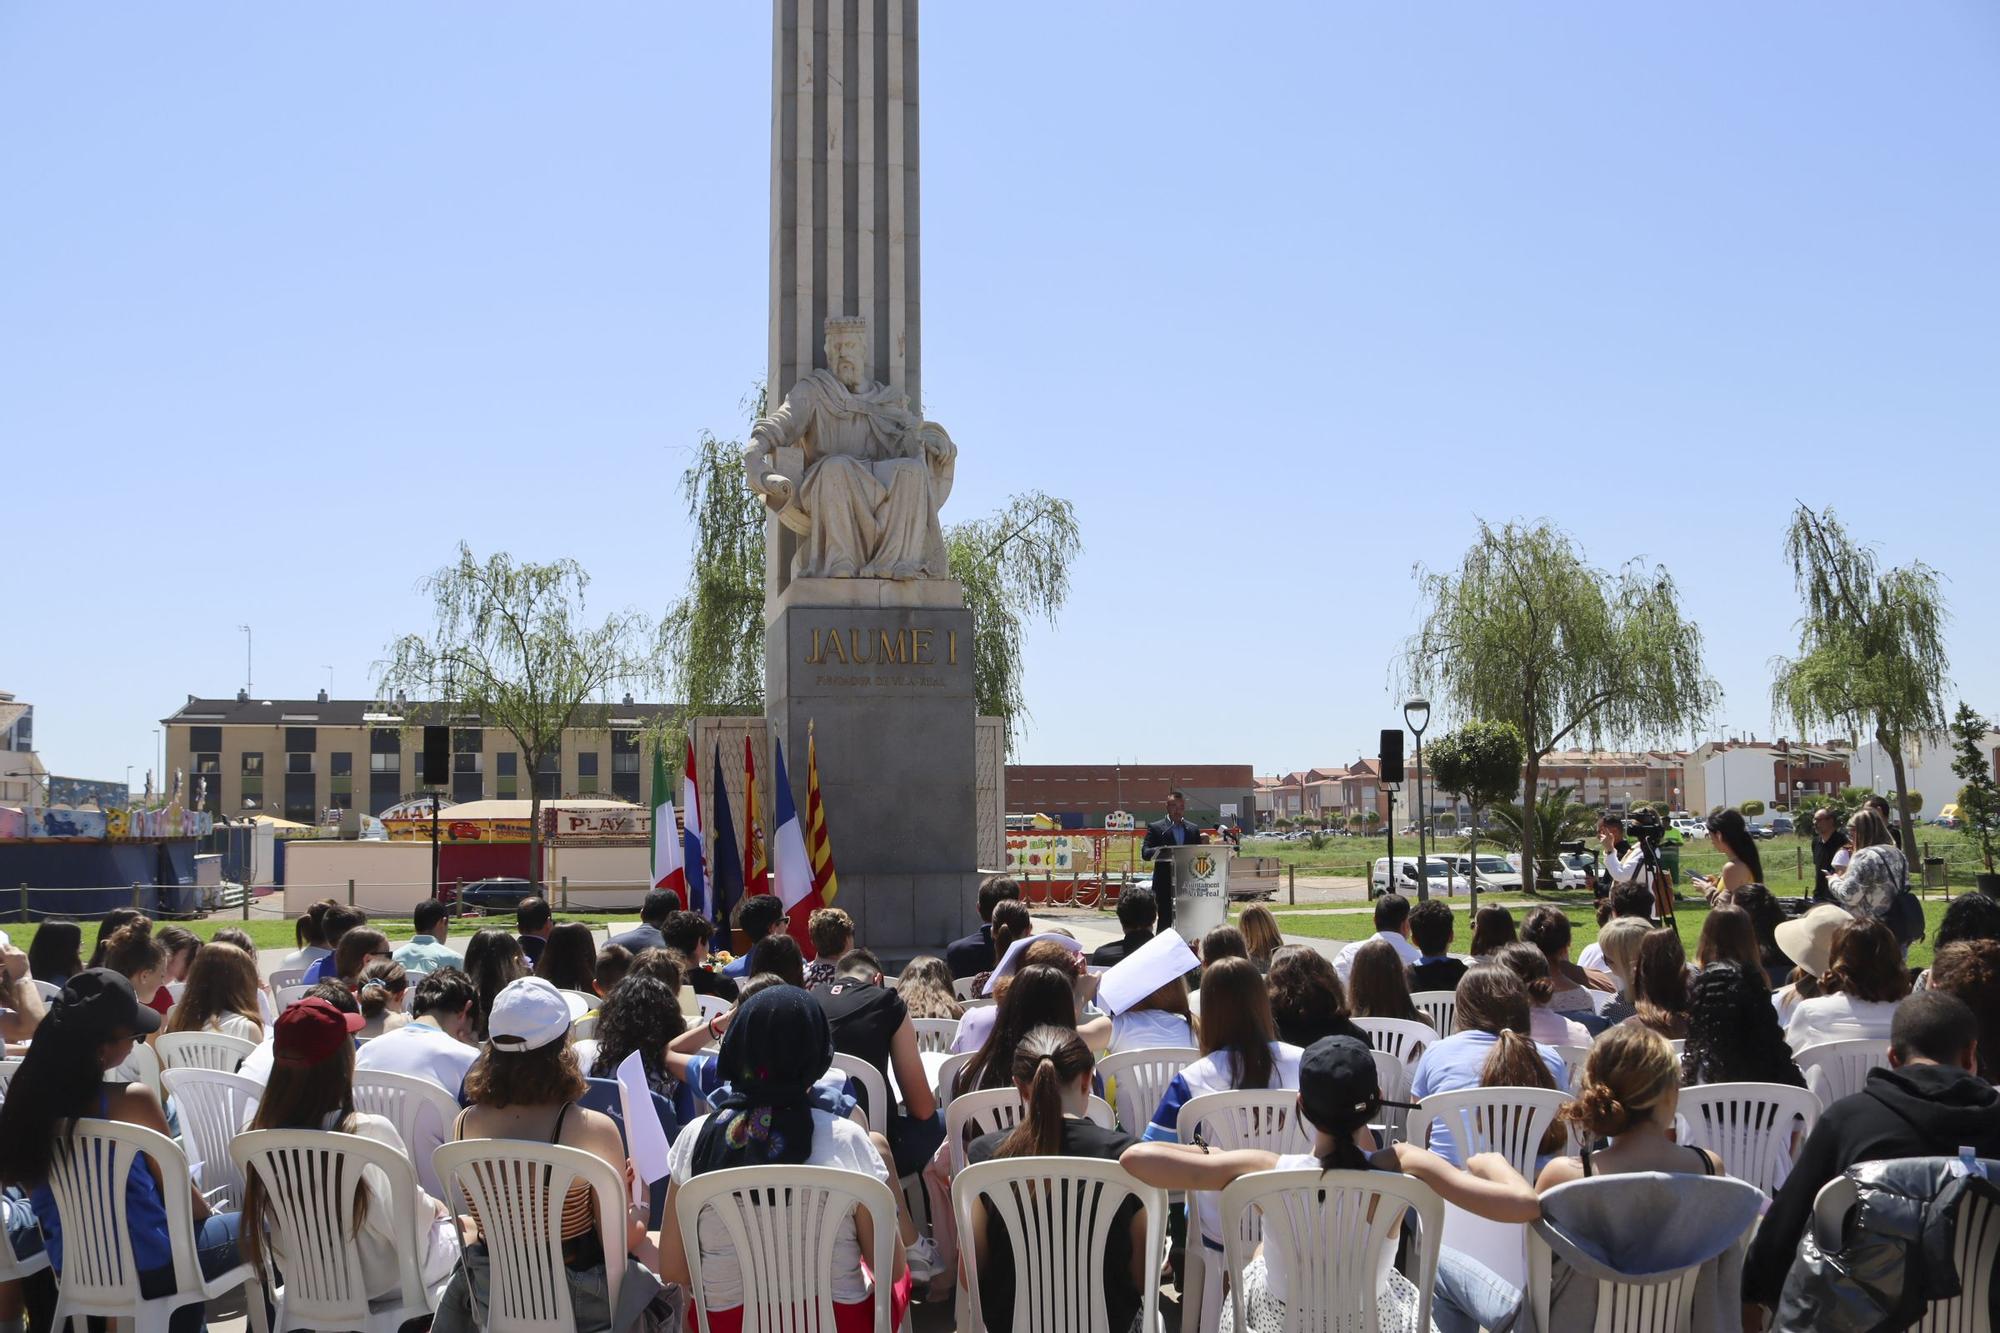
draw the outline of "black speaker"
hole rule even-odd
[[[450,730],[448,726],[428,726],[424,726],[422,774],[422,784],[428,787],[441,787],[448,784],[450,764]]]
[[[1386,785],[1403,783],[1405,779],[1403,744],[1404,734],[1401,729],[1383,729],[1380,733],[1380,748],[1381,782]]]

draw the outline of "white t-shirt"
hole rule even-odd
[[[1592,1041],[1589,1031],[1580,1023],[1565,1018],[1553,1009],[1540,1006],[1530,1006],[1530,1037],[1538,1044],[1550,1046],[1566,1045],[1589,1046]]]
[[[287,955],[280,961],[274,971],[288,971],[305,969],[318,960],[330,956],[333,950],[318,946],[305,946]]]
[[[1191,1028],[1186,1019],[1176,1013],[1160,1010],[1138,1010],[1117,1014],[1112,1020],[1112,1033],[1109,1052],[1168,1047],[1197,1047]]]
[[[454,1097],[458,1096],[465,1074],[479,1053],[478,1048],[456,1040],[423,1018],[417,1018],[398,1029],[365,1042],[356,1055],[356,1069],[401,1073],[426,1078]]]
[[[1395,950],[1406,968],[1421,961],[1422,953],[1404,934],[1388,931],[1377,931],[1366,939],[1353,942],[1345,946],[1337,956],[1335,962],[1335,970],[1344,984],[1348,980],[1355,956],[1363,946],[1375,940],[1387,941]]]
[[[458,1262],[460,1248],[457,1235],[449,1220],[439,1215],[433,1201],[419,1186],[415,1192],[415,1216],[399,1217],[394,1214],[389,1179],[378,1167],[365,1167],[361,1175],[367,1186],[367,1200],[358,1239],[363,1274],[371,1301],[394,1295],[401,1291],[401,1255],[413,1235],[420,1250],[420,1269],[427,1286],[446,1280]],[[391,1122],[377,1115],[357,1113],[347,1131],[358,1137],[366,1138],[407,1155],[407,1149]],[[274,1240],[274,1258],[281,1271],[296,1271],[300,1261]],[[328,1130],[337,1122],[337,1116],[329,1119]]]
[[[835,1167],[870,1175],[894,1189],[895,1183],[861,1126],[817,1109],[812,1112],[814,1128],[812,1148],[804,1165]],[[742,1273],[725,1225],[713,1209],[705,1209],[696,1225],[700,1262],[695,1269],[696,1280],[703,1284],[710,1310],[739,1308],[743,1303]],[[840,1223],[832,1248],[832,1299],[841,1305],[867,1300],[872,1289],[861,1268],[862,1255],[853,1213]],[[707,1116],[702,1116],[684,1126],[670,1149],[670,1182],[684,1186],[692,1177],[692,1157]]]
[[[1888,1040],[1896,1007],[1896,1002],[1857,1001],[1844,993],[1801,1000],[1793,1008],[1786,1028],[1786,1039],[1794,1053],[1809,1045],[1839,1040],[1860,1039]]]
[[[1607,966],[1601,945],[1594,940],[1584,947],[1578,959],[1578,966],[1587,971],[1592,970],[1608,973],[1612,970]]]
[[[1287,1302],[1290,1277],[1290,1258],[1282,1246],[1265,1247],[1263,1252],[1266,1264],[1266,1285],[1268,1296],[1279,1302]],[[1388,1237],[1378,1253],[1376,1265],[1376,1289],[1379,1296],[1387,1287],[1397,1251],[1396,1228],[1400,1226],[1399,1221],[1390,1226]],[[1320,1169],[1319,1158],[1307,1154],[1284,1154],[1279,1156],[1275,1170]],[[1376,1224],[1379,1229],[1382,1220],[1378,1218]]]

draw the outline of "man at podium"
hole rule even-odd
[[[1161,932],[1172,928],[1175,912],[1175,891],[1173,859],[1159,857],[1158,852],[1163,847],[1200,844],[1206,841],[1200,831],[1184,820],[1185,795],[1177,789],[1169,793],[1166,818],[1149,823],[1141,852],[1142,859],[1154,864],[1153,890],[1158,906],[1158,925]]]

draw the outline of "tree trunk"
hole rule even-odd
[[[1914,813],[1910,806],[1905,762],[1900,743],[1900,735],[1878,726],[1876,739],[1889,754],[1896,791],[1896,807],[1901,823],[1900,838],[1896,843],[1905,856],[1910,876],[1915,879],[1921,875],[1921,868],[1917,862],[1917,844]]]
[[[1538,810],[1538,780],[1541,755],[1531,750],[1524,765],[1521,838],[1523,889],[1526,894],[1532,895],[1537,892],[1539,881],[1537,858]]]
[[[533,759],[530,775],[531,792],[530,847],[529,877],[538,894],[547,897],[542,882],[542,836],[539,817],[541,806],[539,791],[539,754]]]
[[[1477,807],[1471,809],[1472,827],[1470,835],[1468,857],[1469,889],[1468,910],[1468,924],[1478,909],[1478,876],[1477,853],[1479,826],[1479,811]]]

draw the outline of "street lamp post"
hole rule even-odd
[[[1417,833],[1419,845],[1417,872],[1419,901],[1428,901],[1426,817],[1428,812],[1424,792],[1424,771],[1422,755],[1422,737],[1428,724],[1431,704],[1425,699],[1418,697],[1407,701],[1404,708],[1406,722],[1415,737]]]

